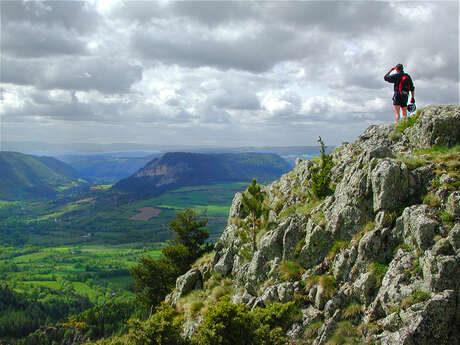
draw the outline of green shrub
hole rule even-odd
[[[312,275],[307,278],[305,282],[305,289],[308,290],[315,285],[319,284],[324,289],[326,296],[328,299],[334,295],[337,290],[337,282],[333,276],[331,275]]]
[[[283,260],[280,264],[278,268],[278,271],[282,279],[287,280],[285,281],[292,280],[299,280],[302,274],[305,270],[296,262],[295,261]]]
[[[309,202],[301,205],[302,206],[297,206],[295,212],[302,215],[307,215],[316,207],[320,204],[320,201],[315,199],[310,201]]]
[[[268,325],[271,329],[278,327],[286,331],[291,324],[293,320],[301,318],[301,312],[295,305],[293,301],[288,303],[268,303],[265,308],[255,308],[251,313],[257,324]]]
[[[453,217],[446,211],[440,211],[439,213],[442,221],[445,223],[448,223],[453,221]]]
[[[403,136],[404,135],[400,132],[395,131],[390,134],[390,139],[392,142],[396,142],[400,140]]]
[[[419,157],[410,156],[404,155],[399,155],[397,158],[398,161],[403,163],[411,170],[412,170],[425,165],[426,163],[427,162],[423,159]]]
[[[151,316],[147,321],[143,322],[136,320],[131,321],[131,328],[128,337],[128,341],[130,345],[148,345],[152,344],[171,345],[180,345],[185,344],[185,342],[181,335],[182,329],[181,319],[178,315],[174,308],[164,302],[156,309],[156,313]]]
[[[201,324],[198,330],[194,335],[192,339],[193,343],[199,345],[231,345],[235,344],[250,345],[253,343],[253,331],[254,323],[247,307],[241,304],[232,304],[228,299],[224,299],[210,306],[205,313]]]
[[[231,291],[232,290],[227,287],[221,286],[217,286],[213,288],[211,295],[214,300],[218,300],[224,296],[229,295]]]
[[[429,292],[425,292],[420,290],[415,290],[412,294],[412,295],[402,300],[400,305],[402,309],[406,309],[412,305],[415,304],[428,300],[431,298],[431,294]]]
[[[298,317],[298,310],[293,303],[288,303],[284,304],[278,303],[269,304],[264,308],[256,308],[250,311],[248,307],[244,305],[231,303],[228,298],[224,298],[215,304],[210,306],[204,315],[203,320],[198,330],[192,338],[193,344],[200,345],[231,345],[235,344],[248,345],[284,345],[288,341],[284,334],[294,318]]]
[[[403,249],[406,252],[411,252],[411,249],[407,244],[403,243],[401,244],[400,244],[394,248],[393,252],[393,256],[396,255],[396,254],[399,249]]]
[[[356,338],[358,335],[358,333],[351,323],[350,321],[340,321],[337,325],[333,335],[329,341],[325,344],[329,345],[358,344]]]
[[[364,225],[362,230],[352,236],[352,239],[357,242],[359,242],[364,235],[368,232],[373,230],[375,227],[375,222],[373,221],[369,221]]]

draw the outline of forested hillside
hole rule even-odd
[[[289,170],[289,164],[283,159],[277,155],[260,153],[224,154],[206,154],[178,152],[174,153],[168,153],[161,157],[154,160],[141,169],[132,176],[117,183],[113,188],[140,196],[151,196],[160,194],[165,191],[184,186],[205,185],[215,183],[249,181],[254,177],[261,181],[270,182]]]
[[[68,165],[58,160],[51,157],[39,157],[16,152],[0,151],[0,200],[16,200],[36,198],[53,197],[58,191],[62,191],[87,182],[79,178],[78,172]]]

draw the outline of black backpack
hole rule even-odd
[[[402,94],[408,95],[410,90],[410,78],[408,74],[404,73],[401,77],[399,83],[399,93]]]

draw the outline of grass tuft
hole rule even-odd
[[[308,290],[315,285],[321,285],[325,292],[326,296],[328,299],[334,295],[337,290],[337,282],[333,276],[331,275],[312,275],[307,278],[305,282],[305,289]]]
[[[375,277],[377,281],[377,286],[380,286],[383,279],[388,269],[388,267],[387,265],[376,262],[372,262],[369,267],[370,271],[372,272]]]
[[[428,205],[432,207],[438,207],[441,205],[441,201],[439,197],[438,196],[431,192],[428,192],[423,199],[423,203]]]
[[[329,260],[333,260],[336,255],[339,251],[347,246],[349,242],[345,241],[335,241],[332,246],[328,253],[327,258]]]
[[[411,170],[415,169],[422,166],[426,165],[426,161],[420,157],[403,155],[399,155],[397,158],[398,161],[403,163]]]
[[[278,271],[282,279],[287,281],[292,280],[299,280],[302,274],[305,270],[303,269],[301,265],[294,261],[284,260],[283,260],[279,266]]]
[[[357,303],[351,303],[344,309],[343,313],[343,317],[348,320],[352,320],[357,318],[362,315],[363,309],[362,305],[361,305]]]
[[[401,120],[396,124],[395,129],[396,132],[403,133],[406,129],[411,127],[415,125],[417,122],[419,118],[419,114],[416,114]]]
[[[412,295],[402,300],[400,305],[401,309],[406,309],[412,305],[415,304],[428,300],[431,298],[431,294],[429,292],[425,292],[420,290],[415,290],[412,294]]]
[[[375,227],[375,222],[373,221],[369,221],[364,225],[362,230],[352,236],[352,239],[357,242],[359,242],[364,235],[368,232],[373,230]]]
[[[316,338],[321,327],[323,326],[324,322],[320,320],[308,324],[304,330],[303,337],[305,339],[309,339]]]

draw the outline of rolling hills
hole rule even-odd
[[[78,172],[68,165],[52,157],[41,157],[24,154],[16,152],[0,151],[0,199],[5,200],[18,200],[36,198],[51,197],[55,196],[58,192],[86,183],[87,182],[79,178]]]
[[[104,182],[115,182],[121,179],[129,177],[153,159],[161,155],[158,153],[151,154],[147,153],[141,156],[130,156],[129,153],[100,153],[102,154],[88,155],[67,155],[57,156],[58,159],[64,161],[77,171],[84,178]]]
[[[148,196],[159,195],[165,191],[185,186],[203,185],[224,182],[233,182],[250,181],[253,177],[262,182],[270,182],[289,170],[289,164],[278,155],[265,153],[246,153],[236,154],[232,153],[220,154],[207,154],[195,153],[173,152],[165,155],[152,161],[133,175],[118,182],[114,187],[117,190],[140,196]]]

